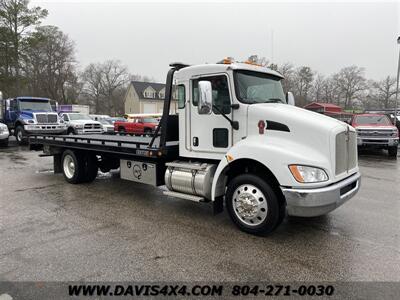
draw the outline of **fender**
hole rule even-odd
[[[285,137],[275,136],[254,135],[240,141],[230,148],[224,158],[220,162],[214,175],[211,194],[212,202],[216,197],[221,196],[225,193],[226,179],[226,172],[230,163],[242,159],[248,159],[259,162],[271,171],[281,186],[303,187],[315,187],[328,184],[330,182],[319,183],[301,184],[296,181],[290,172],[288,165],[299,163],[303,165],[307,165],[319,167],[325,170],[330,178],[334,178],[328,170],[332,170],[331,164],[328,157],[324,153],[325,149],[316,149],[304,144],[293,141]],[[228,156],[232,159],[229,163]]]

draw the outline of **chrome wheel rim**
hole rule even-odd
[[[75,172],[75,164],[73,159],[70,155],[66,155],[64,158],[63,165],[64,172],[67,178],[70,179],[74,176]]]
[[[235,214],[240,221],[246,225],[251,226],[256,226],[262,223],[267,217],[268,207],[265,195],[264,195],[260,189],[253,185],[249,184],[245,184],[238,187],[234,192],[232,202],[233,200],[233,207]]]
[[[23,135],[22,136],[22,131],[20,130],[18,130],[17,135],[17,139],[19,142],[22,141]]]

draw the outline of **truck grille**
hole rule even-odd
[[[36,120],[39,123],[45,124],[52,123],[57,123],[58,119],[58,118],[57,114],[52,114],[38,113],[40,114],[35,114]]]
[[[335,174],[338,175],[348,171],[356,167],[357,163],[357,148],[356,133],[351,131],[344,131],[336,135],[336,152],[335,159],[336,161]]]
[[[396,134],[395,130],[389,129],[357,129],[357,134],[361,137],[380,138],[385,138],[392,137],[395,132]]]
[[[85,124],[84,127],[84,129],[101,129],[101,125],[99,124]]]

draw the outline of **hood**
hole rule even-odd
[[[250,117],[252,114],[262,116],[264,119],[284,124],[289,127],[290,131],[298,131],[299,126],[303,129],[311,129],[319,131],[329,131],[334,128],[340,126],[346,128],[347,124],[336,119],[308,110],[287,104],[277,103],[265,103],[261,104],[255,104],[249,105],[248,112]]]
[[[397,128],[396,126],[392,125],[387,125],[371,124],[367,124],[359,125],[355,124],[354,127],[358,129],[389,129],[393,129]]]
[[[57,113],[55,112],[51,112],[39,110],[31,111],[33,110],[23,110],[20,112],[20,116],[23,118],[29,119],[33,119],[35,113],[44,113],[48,114],[57,115]]]
[[[30,111],[24,110],[20,112],[20,116],[23,118],[29,119],[33,119],[33,115],[35,111]]]
[[[84,125],[87,124],[100,124],[101,126],[101,123],[97,121],[91,120],[72,120],[70,121],[69,122],[69,123],[74,124]]]
[[[265,137],[282,137],[300,145],[307,145],[324,155],[331,152],[330,145],[333,141],[337,133],[348,129],[355,132],[355,129],[345,123],[330,117],[298,107],[280,103],[266,103],[262,104],[253,104],[248,106],[248,135],[259,134],[258,122],[262,119],[265,123]]]

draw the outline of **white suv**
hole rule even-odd
[[[102,125],[100,122],[92,120],[89,116],[81,113],[62,113],[61,116],[67,126],[67,135],[82,134],[102,134],[103,130]]]
[[[7,125],[0,123],[0,146],[8,146],[9,135],[9,131]]]

